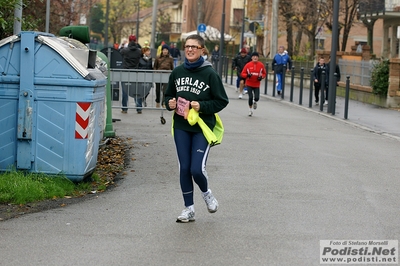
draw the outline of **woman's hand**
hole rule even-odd
[[[200,108],[200,103],[196,101],[191,101],[191,103],[190,103],[192,108],[196,111],[199,112]]]
[[[169,108],[173,110],[174,108],[175,110],[177,105],[176,98],[173,98],[168,101]]]

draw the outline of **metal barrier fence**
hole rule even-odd
[[[303,106],[303,101],[304,87],[305,81],[308,80],[309,88],[308,107],[312,109],[314,94],[314,80],[313,69],[309,70],[306,70],[302,67],[300,68],[299,73],[300,79],[298,87],[296,85],[296,92],[295,89],[295,85],[294,78],[296,74],[294,66],[289,72],[283,71],[282,76],[282,80],[286,80],[286,76],[290,76],[290,81],[287,85],[286,82],[281,84],[281,92],[279,96],[283,101],[285,98],[285,93],[288,85],[289,91],[289,101],[292,102],[294,101],[294,94],[298,92],[298,104]],[[325,90],[321,89],[319,93],[320,101],[318,102],[318,106],[320,111],[324,111],[324,106],[328,105],[327,106],[327,112],[335,116],[335,109],[336,101],[333,97],[328,97],[328,104],[325,103]],[[348,107],[350,84],[350,77],[351,76],[347,75],[346,80],[346,89],[345,102],[344,119],[348,119]],[[272,96],[275,97],[277,84],[276,75],[273,75],[272,90]],[[268,80],[264,80],[264,88],[260,87],[260,90],[264,89],[264,95],[268,95]],[[326,73],[322,72],[321,84],[325,84]],[[228,81],[228,76],[226,71],[222,72],[226,74],[221,78],[224,79],[225,77],[225,83],[229,84]],[[336,96],[336,86],[333,88],[328,88],[333,90],[333,94],[329,93],[330,96]],[[230,85],[233,85],[232,82],[234,74],[232,70],[230,77]],[[270,67],[268,62],[264,65],[268,73]],[[228,59],[225,59],[224,63],[225,65],[225,70],[228,66]],[[336,72],[335,77],[336,79]]]
[[[370,86],[371,74],[374,67],[373,62],[374,61],[352,61],[339,59],[339,63],[341,74],[343,77],[347,76],[351,76],[352,78],[352,82],[353,84],[357,84],[363,86]]]
[[[164,108],[157,105],[156,100],[160,103],[163,103],[163,97],[169,78],[171,71],[130,69],[110,69],[110,82],[112,85],[112,99],[113,101],[112,108],[121,108],[141,110],[146,109],[161,110],[161,123],[166,124],[163,114]],[[314,83],[313,74],[313,70],[307,71],[303,67],[299,69],[300,80],[298,88],[299,98],[299,105],[303,105],[304,81],[309,78],[309,103],[308,107],[311,108],[313,103],[313,87]],[[285,80],[286,75],[290,75],[290,84],[282,83],[280,98],[284,101],[286,88],[288,85],[290,102],[294,101],[295,86],[294,84],[295,68],[293,67],[289,72],[283,72],[282,80]],[[233,85],[233,76],[236,75],[231,66],[232,58],[224,57],[218,62],[223,64],[222,80],[227,84]],[[329,98],[329,104],[327,109],[328,113],[335,114],[335,99]],[[319,106],[321,112],[324,108],[324,90],[320,90],[320,99]],[[274,75],[272,86],[272,96],[275,97],[276,85],[276,75]],[[349,91],[350,81],[350,76],[347,74],[346,87],[346,91]],[[267,95],[268,89],[268,81],[264,81],[264,94]],[[345,106],[345,119],[347,119],[348,113],[348,103]],[[126,106],[123,103],[123,97],[128,98]],[[324,84],[325,76],[323,72],[321,83]],[[349,93],[346,93],[345,101],[348,102]],[[269,65],[266,62],[265,66],[268,72]],[[310,76],[305,77],[308,72]],[[155,93],[159,93],[158,97]]]
[[[129,69],[110,69],[110,81],[112,88],[112,108],[120,108],[124,110],[135,109],[139,113],[141,113],[143,109],[161,110],[161,123],[165,124],[166,122],[163,116],[164,109],[163,104],[164,95],[171,71],[163,70],[151,70]]]

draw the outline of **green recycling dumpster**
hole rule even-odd
[[[95,51],[90,50],[83,44],[75,40],[64,37],[57,37],[51,34],[38,32],[20,32],[22,33],[0,40],[0,171],[18,170],[51,174],[63,174],[72,181],[77,182],[92,174],[96,166],[99,144],[104,128],[106,77],[96,65],[98,58]]]

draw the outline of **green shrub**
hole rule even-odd
[[[371,85],[373,93],[382,96],[387,96],[389,84],[389,60],[382,60],[378,63],[374,64],[374,67],[371,76]]]

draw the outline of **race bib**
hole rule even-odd
[[[175,111],[177,114],[183,116],[186,120],[189,112],[190,102],[190,101],[187,100],[183,98],[179,97],[178,97],[177,101],[177,105]]]

